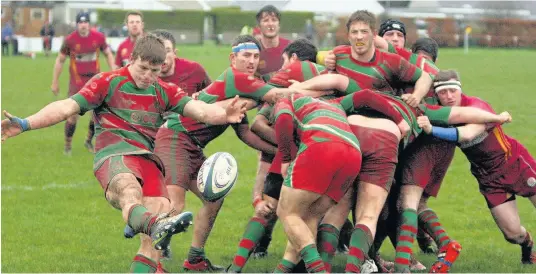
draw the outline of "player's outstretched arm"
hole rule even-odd
[[[271,127],[267,118],[262,115],[257,115],[254,120],[251,127],[251,131],[263,139],[273,144],[276,144],[277,142],[274,128]]]
[[[402,97],[407,104],[413,107],[417,107],[418,103],[419,104],[429,91],[433,83],[432,77],[427,73],[423,71],[421,75],[416,82],[414,92],[411,94],[406,94]]]
[[[107,62],[109,66],[110,70],[115,70],[119,68],[119,66],[116,66],[115,63],[114,57],[110,47],[107,47],[104,51],[103,53],[106,55]]]
[[[79,113],[80,111],[80,107],[77,102],[69,98],[63,100],[52,102],[35,114],[23,119],[13,116],[6,111],[4,111],[4,115],[7,119],[2,120],[1,127],[2,125],[2,141],[15,136],[25,131],[38,129],[51,126],[65,120],[69,117]]]
[[[475,107],[458,107],[454,106],[456,107],[452,107],[448,120],[448,124],[453,124],[472,123],[476,124],[495,123],[503,124],[504,123],[511,122],[512,118],[508,112],[504,112],[498,115]]]
[[[470,141],[474,139],[486,131],[486,126],[483,124],[468,124],[463,126],[450,128],[439,127],[437,126],[432,126],[428,117],[426,116],[419,116],[418,121],[419,127],[421,127],[425,133],[430,134],[437,138],[448,141],[455,142],[465,142]]]
[[[276,147],[270,144],[262,139],[257,135],[250,130],[249,125],[246,120],[246,123],[234,124],[232,126],[238,138],[243,142],[249,146],[255,149],[272,155],[276,153],[277,149]]]
[[[348,77],[343,75],[333,73],[331,74],[325,74],[316,76],[306,81],[299,83],[293,85],[292,88],[296,89],[309,90],[332,90],[334,89],[342,91],[346,90],[348,88],[350,81]]]
[[[196,100],[191,100],[184,106],[183,115],[194,119],[204,123],[216,125],[231,123],[239,123],[244,116],[247,110],[246,103],[238,104],[238,95],[224,108],[214,104],[208,104],[202,101]]]

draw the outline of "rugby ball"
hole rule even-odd
[[[223,198],[228,195],[235,184],[237,179],[238,173],[237,163],[234,157],[230,154],[226,152],[217,152],[205,160],[199,171],[197,179],[197,186],[204,199],[208,201],[213,202]]]

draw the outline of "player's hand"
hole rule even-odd
[[[500,122],[502,124],[506,123],[510,123],[512,121],[512,117],[511,116],[509,113],[510,112],[505,111],[499,114],[499,115],[501,119]]]
[[[284,179],[285,178],[286,178],[288,174],[288,170],[290,163],[282,163],[281,166],[281,173]]]
[[[325,67],[329,70],[334,71],[336,67],[336,57],[333,51],[331,49],[326,55],[324,59],[325,65]]]
[[[267,216],[273,213],[273,210],[267,201],[261,200],[263,201],[258,202],[255,208],[255,212],[257,215],[266,216]]]
[[[420,128],[422,128],[425,133],[430,134],[432,131],[432,126],[430,122],[428,117],[426,116],[419,116],[417,119],[418,124]]]
[[[52,93],[56,96],[58,96],[60,90],[59,87],[58,83],[52,83],[51,88]]]
[[[398,127],[401,133],[401,137],[404,138],[409,134],[411,133],[411,128],[407,122],[407,121],[403,119],[399,124],[397,124]]]
[[[301,82],[294,80],[290,79],[287,81],[291,83],[291,85],[287,88],[291,89],[296,88],[300,85]]]
[[[3,111],[4,115],[7,119],[3,119],[1,122],[1,140],[2,142],[9,138],[14,137],[25,131],[30,129],[29,123],[27,119],[21,119],[15,116],[13,116],[6,111]]]
[[[245,115],[247,108],[246,109],[247,102],[237,103],[239,98],[237,94],[230,103],[229,103],[225,109],[227,114],[227,122],[230,123],[240,123]]]
[[[423,98],[419,98],[413,94],[403,94],[401,97],[405,103],[406,103],[412,107],[417,107],[422,99]]]

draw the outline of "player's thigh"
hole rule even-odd
[[[166,185],[174,185],[189,190],[192,186],[191,181],[197,179],[197,174],[205,159],[203,152],[187,134],[166,128],[160,128],[157,134],[155,142],[155,154],[161,159],[164,164],[166,172],[166,176],[165,179]]]
[[[287,216],[292,215],[297,216],[303,218],[309,214],[309,209],[314,202],[319,199],[322,195],[317,193],[306,190],[289,187],[284,185],[282,188],[279,202],[277,210],[277,214],[279,218],[283,219]]]
[[[522,234],[521,223],[516,202],[515,200],[511,200],[496,206],[490,209],[490,211],[497,225],[503,233],[507,238]]]
[[[344,225],[350,212],[351,207],[353,203],[353,199],[355,199],[354,192],[353,188],[350,188],[346,193],[344,197],[336,204],[330,207],[324,216],[322,220],[322,224],[330,224],[339,229]]]
[[[355,211],[357,222],[362,221],[365,219],[374,221],[378,221],[377,220],[383,208],[387,198],[388,192],[383,188],[379,186],[365,182],[359,182],[357,190],[357,198],[355,207]]]

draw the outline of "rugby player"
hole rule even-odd
[[[77,29],[66,37],[62,45],[54,66],[51,88],[53,94],[57,96],[59,92],[59,78],[62,72],[63,66],[68,56],[70,60],[69,68],[70,76],[68,95],[71,96],[78,92],[91,78],[100,72],[100,63],[99,58],[100,52],[104,53],[110,69],[115,69],[112,51],[108,46],[104,34],[90,28],[89,13],[81,12],[76,17]],[[79,116],[75,114],[67,119],[65,125],[65,142],[64,153],[70,156],[72,145],[72,138],[74,134]],[[84,145],[89,151],[94,152],[92,141],[95,132],[93,119],[91,117],[88,129],[88,134],[86,139]]]
[[[163,123],[163,114],[168,112],[193,118],[205,123],[216,124],[236,123],[242,120],[246,110],[245,105],[236,105],[237,98],[224,109],[218,106],[191,99],[175,85],[163,82],[158,77],[166,55],[164,44],[159,38],[149,35],[139,39],[131,56],[130,65],[115,71],[97,74],[80,91],[69,98],[51,103],[35,114],[23,119],[13,116],[4,110],[6,118],[1,123],[2,141],[16,136],[25,131],[38,129],[51,126],[65,120],[78,113],[82,114],[93,109],[96,122],[97,142],[94,163],[94,173],[104,191],[107,201],[115,208],[121,210],[123,220],[137,232],[142,232],[141,246],[131,265],[130,272],[152,272],[156,270],[161,250],[168,246],[172,235],[183,231],[191,224],[192,214],[188,212],[173,216],[158,213],[169,211],[170,205],[164,181],[162,161],[153,154],[154,142],[158,129]]]
[[[136,40],[143,35],[144,30],[144,26],[143,15],[140,11],[129,11],[125,16],[125,24],[127,28],[128,33],[128,37],[122,42],[119,45],[116,53],[115,62],[116,67],[119,68],[125,66],[129,63],[130,57],[135,44]]]

